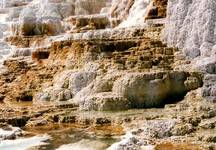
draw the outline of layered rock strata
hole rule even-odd
[[[174,60],[174,53],[179,50],[173,48],[169,48],[159,40],[159,36],[162,26],[153,22],[147,30],[146,27],[132,27],[129,29],[118,29],[128,23],[135,14],[141,7],[145,9],[142,16],[137,16],[138,21],[136,25],[144,24],[144,18],[143,18],[152,5],[159,9],[166,8],[166,1],[161,2],[155,1],[143,1],[138,0],[125,2],[122,8],[118,7],[120,1],[116,1],[111,4],[107,1],[100,2],[95,11],[87,11],[88,1],[81,1],[79,7],[74,7],[75,11],[65,16],[61,15],[63,5],[72,6],[78,6],[77,2],[64,3],[61,1],[48,1],[40,8],[39,0],[31,2],[20,10],[18,21],[13,23],[11,27],[12,36],[6,38],[7,42],[19,48],[13,53],[14,60],[8,60],[4,63],[9,69],[2,74],[2,82],[5,87],[1,91],[2,95],[5,99],[27,100],[44,101],[71,101],[77,103],[81,109],[90,110],[115,110],[115,105],[119,104],[120,109],[124,109],[140,107],[158,107],[170,102],[169,99],[174,101],[183,96],[189,91],[202,86],[202,76],[196,73],[181,71],[175,71],[173,67]],[[95,14],[100,12],[105,6],[110,7],[111,16],[117,18],[120,16],[124,18],[118,19],[122,22],[117,29],[104,29],[111,26],[109,15]],[[158,12],[155,16],[161,17],[165,17]],[[52,10],[45,10],[49,6],[53,6]],[[149,91],[149,88],[155,88],[155,92]],[[81,15],[75,15],[79,9]],[[66,35],[65,37],[61,35],[55,36],[57,34],[62,34]],[[58,22],[56,27],[53,21]],[[13,92],[14,89],[16,94],[8,94]],[[65,34],[69,29],[71,33]],[[5,84],[5,80],[10,83]],[[26,78],[30,78],[27,82]],[[33,75],[33,72],[38,72]],[[39,15],[43,13],[42,17]],[[48,25],[49,21],[51,26]],[[120,13],[126,13],[125,15]],[[28,56],[32,56],[32,59]]]

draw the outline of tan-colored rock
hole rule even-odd
[[[205,76],[204,80],[204,84],[202,92],[202,96],[208,100],[208,101],[212,102],[216,102],[216,89],[215,85],[216,81],[216,75],[212,74],[209,74]]]
[[[111,92],[102,92],[97,94],[88,96],[85,100],[84,104],[82,104],[80,108],[83,110],[88,110],[105,111],[113,111],[128,110],[126,109],[130,108],[130,103],[127,98],[125,98],[119,95],[115,95]]]
[[[191,87],[187,87],[183,84],[187,77],[187,74],[183,72],[168,72],[170,73],[163,72],[159,72],[157,73],[130,73],[117,80],[114,84],[113,88],[113,92],[123,96],[129,99],[132,105],[132,107],[136,107],[140,108],[145,107],[157,107],[162,105],[166,103],[169,103],[183,96],[187,91]],[[197,80],[197,88],[201,85],[199,80]]]
[[[87,30],[106,29],[105,28],[110,26],[110,22],[108,16],[106,15],[83,15],[78,16],[74,16],[67,18],[66,17],[66,22],[69,22],[74,26],[76,27],[71,31],[74,32],[80,30],[80,31]],[[74,30],[76,31],[73,31]]]
[[[168,0],[153,0],[153,6],[149,11],[145,19],[151,19],[160,18],[164,18],[166,17],[166,13]]]
[[[43,21],[39,21],[35,20],[38,18],[23,18],[23,20],[17,22],[13,22],[11,26],[12,34],[14,35],[27,36],[44,35],[56,35],[61,33],[62,32],[62,28],[61,23],[59,20],[53,19],[48,19]]]
[[[110,13],[111,11],[111,15],[113,18],[117,18],[117,20],[122,20],[126,19],[128,15],[130,10],[134,3],[134,0],[115,0],[111,8]]]

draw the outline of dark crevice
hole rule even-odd
[[[166,96],[168,97],[163,101],[163,104],[162,102],[160,107],[163,107],[168,104],[174,104],[182,100],[183,100],[187,93],[187,91],[183,92],[170,95]]]
[[[48,59],[49,57],[50,52],[46,51],[37,51],[32,53],[32,58],[35,59],[39,60],[44,59]]]

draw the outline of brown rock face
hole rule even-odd
[[[188,150],[190,149],[193,150],[191,149],[196,150],[203,150],[199,145],[187,143],[179,143],[181,144],[173,143],[164,143],[156,145],[155,150],[178,150],[176,149],[183,150]]]
[[[83,16],[73,16],[66,19],[66,22],[68,22],[75,26],[75,27],[72,32],[76,32],[88,30],[105,29],[105,28],[110,26],[110,22],[107,15],[85,15]]]
[[[11,36],[9,37],[8,37],[5,39],[6,41],[7,42],[14,46],[16,46],[18,48],[28,48],[34,46],[40,45],[43,44],[46,38],[46,36],[36,36],[32,37],[28,36],[25,37],[21,36]]]
[[[32,53],[32,59],[40,60],[43,59],[48,59],[49,55],[49,51],[42,51],[38,50],[38,51]]]
[[[153,3],[153,7],[150,9],[148,14],[146,18],[147,19],[163,18],[167,17],[166,16],[166,13],[168,0],[154,0]]]
[[[34,20],[37,18],[29,18],[13,23],[11,27],[12,33],[15,35],[26,36],[43,35],[56,35],[60,33],[61,33],[62,28],[60,20],[56,20],[52,19],[44,21],[38,21]]]
[[[125,19],[126,19],[129,14],[129,12],[135,1],[133,0],[116,0],[113,4],[110,11],[111,12],[111,16],[112,18],[116,18],[116,20],[112,23],[115,24],[119,24],[117,23]],[[122,6],[124,7],[121,7]]]
[[[42,48],[38,48],[32,52],[32,61],[28,58],[22,59],[8,60],[4,63],[8,68],[8,72],[2,75],[2,82],[5,87],[1,92],[5,100],[10,99],[15,99],[19,101],[25,101],[41,99],[59,101],[65,101],[70,99],[89,84],[85,84],[90,81],[92,82],[94,78],[106,75],[106,72],[113,70],[127,74],[132,71],[136,72],[141,75],[137,81],[135,76],[132,77],[134,84],[129,87],[127,86],[123,87],[123,81],[116,86],[118,89],[125,88],[123,91],[116,95],[117,90],[112,89],[112,87],[116,79],[112,80],[110,85],[111,89],[107,91],[108,93],[91,93],[86,100],[93,104],[97,105],[93,110],[115,110],[115,103],[118,103],[118,109],[126,109],[140,106],[141,107],[157,107],[164,103],[164,102],[171,93],[182,95],[187,91],[192,89],[190,87],[196,88],[200,86],[200,79],[194,80],[195,81],[194,85],[184,84],[184,81],[191,75],[179,77],[178,72],[176,76],[171,73],[164,73],[167,72],[171,72],[174,61],[174,53],[178,49],[169,48],[155,37],[154,39],[150,36],[159,37],[157,33],[161,30],[162,26],[157,26],[144,30],[135,30],[126,38],[119,38],[119,37],[95,39],[83,40],[73,40],[69,39],[53,42],[50,47]],[[50,85],[55,84],[53,77],[62,71],[72,71],[77,68],[76,73],[81,72],[81,74],[72,78],[74,74],[70,74],[70,76],[61,79],[61,75],[58,80],[62,81],[64,86],[58,86],[59,82],[57,82],[56,86],[50,87],[51,90],[43,88],[43,84]],[[14,45],[19,44],[19,40],[24,39],[27,44],[20,44],[27,47],[33,41],[40,43],[41,37],[18,37],[11,40],[14,44]],[[154,71],[166,71],[163,73],[173,77],[156,77],[151,80],[147,81],[146,76],[154,76]],[[90,70],[82,71],[89,62],[99,64],[95,71]],[[145,91],[151,86],[156,88],[155,92],[146,92],[147,96],[143,93],[143,88],[147,88]],[[93,108],[86,102],[83,106],[90,110]],[[175,82],[174,78],[185,78]],[[136,94],[136,88],[141,90]],[[133,91],[128,95],[127,91]],[[147,99],[141,99],[144,97],[148,97]],[[38,97],[38,91],[41,96]],[[11,76],[6,77],[9,73]],[[93,72],[94,77],[91,76]],[[80,89],[78,91],[74,88]],[[40,94],[44,89],[45,91]],[[175,83],[177,87],[175,88]]]
[[[32,61],[29,61],[27,64],[25,59],[17,59],[13,60],[9,60],[5,62],[5,66],[7,66],[8,70],[2,74],[0,76],[0,82],[4,82],[0,91],[3,95],[5,95],[4,99],[6,103],[9,100],[26,101],[32,101],[34,96],[34,94],[40,87],[43,82],[51,80],[56,71],[53,67],[50,71],[50,69],[44,67],[43,64],[39,64],[36,66],[34,66]]]

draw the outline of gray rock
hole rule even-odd
[[[151,150],[155,149],[151,145],[150,147],[152,139],[157,139],[169,137],[171,136],[171,133],[172,129],[176,123],[174,120],[153,120],[155,121],[142,122],[142,127],[131,131],[128,131],[126,135],[124,136],[120,142],[115,143],[108,148],[107,150],[135,150],[146,149]],[[145,148],[143,147],[148,146]]]
[[[26,56],[31,56],[32,50],[32,48],[16,48],[12,55],[13,57]]]
[[[212,117],[215,117],[216,115],[216,107],[215,109],[210,110],[209,109],[208,114],[210,118]]]
[[[198,48],[185,48],[184,52],[186,56],[188,56],[192,58],[196,58],[196,57],[200,56],[200,49]]]
[[[41,92],[43,93],[39,93],[36,95],[36,99],[39,101],[49,101],[51,98],[50,94],[45,92]]]
[[[215,27],[216,21],[216,5],[215,1],[209,0],[171,0],[173,1],[168,1],[167,20],[165,27],[164,36],[163,34],[164,40],[169,44],[167,45],[177,47],[183,49],[186,55],[194,58],[201,55],[207,57],[211,55],[213,48],[216,43],[216,25]]]
[[[95,108],[90,105],[95,103],[95,102],[93,97],[99,93],[103,93],[100,95],[102,96],[104,92],[105,93],[109,92],[110,94],[109,100],[110,98],[111,100],[111,96],[114,96],[113,100],[117,96],[118,96],[117,94],[113,94],[112,91],[113,85],[116,79],[120,76],[119,73],[115,73],[111,74],[107,74],[106,76],[102,77],[100,76],[98,77],[92,82],[87,86],[77,93],[73,99],[73,101],[74,101],[79,104],[82,109],[86,109],[88,110],[91,108]],[[102,101],[96,101],[99,102],[104,102]],[[94,109],[98,109],[98,106],[97,108]],[[97,105],[99,105],[98,103]],[[112,109],[114,109],[113,107]],[[85,108],[86,107],[88,108]]]
[[[127,135],[126,135],[124,139],[121,141],[112,145],[112,146],[107,149],[108,150],[137,150],[141,149],[142,144],[143,145],[141,141],[137,138],[133,136]]]
[[[72,92],[73,94],[77,94],[80,90],[90,84],[96,77],[96,73],[95,72],[91,72],[81,71],[79,72],[75,72],[72,74],[71,75],[69,78],[69,88]]]
[[[212,74],[209,74],[205,76],[204,80],[204,84],[202,90],[202,96],[208,100],[208,101],[212,102],[216,102],[216,75]]]
[[[201,83],[197,77],[188,77],[186,81],[184,83],[185,87],[186,85],[187,90],[192,90],[196,89],[201,86]]]
[[[216,74],[216,62],[213,62],[206,65],[206,72],[212,74]]]
[[[109,110],[107,109],[113,110],[133,108],[158,107],[168,102],[168,100],[171,96],[174,100],[182,97],[187,91],[195,89],[201,86],[201,82],[198,76],[194,75],[190,75],[184,72],[174,72],[166,73],[168,72],[146,73],[131,73],[121,74],[115,73],[109,75],[109,74],[104,77],[98,77],[90,84],[84,88],[76,94],[73,100],[80,105],[81,109],[88,110]],[[114,104],[116,104],[116,108],[108,107],[110,100]],[[120,103],[118,108],[116,103],[119,101]]]
[[[26,126],[29,127],[42,126],[44,126],[48,124],[48,121],[45,119],[41,117],[37,117],[39,118],[32,118],[27,122]]]
[[[201,52],[202,57],[203,56],[210,57],[212,53],[213,47],[214,46],[213,43],[205,42],[203,43],[202,44],[200,48]]]
[[[145,123],[144,124],[142,130],[143,128],[143,132],[142,134],[147,136],[145,137],[158,138],[162,138],[169,137],[173,134],[171,133],[176,123],[174,120],[151,120],[153,121],[149,121]]]
[[[184,83],[187,78],[187,74],[183,72],[172,72],[168,73],[162,72],[158,72],[160,73],[133,73],[127,74],[115,82],[113,88],[113,92],[123,96],[124,97],[128,98],[131,102],[132,103],[132,107],[137,107],[141,108],[146,107],[157,107],[165,103],[165,102],[168,98],[173,97],[184,95],[184,94],[187,90],[191,90],[191,88],[196,88],[200,86],[200,84],[198,80],[193,83],[195,85],[191,85],[187,87]]]
[[[70,90],[66,89],[63,91],[62,91],[58,94],[58,98],[57,101],[65,101],[70,99],[74,97],[73,96]]]
[[[177,125],[172,129],[171,133],[172,131],[172,135],[177,136],[183,136],[187,134],[189,134],[195,131],[195,130],[191,124],[179,124],[181,125]]]
[[[55,87],[64,88],[68,88],[69,86],[69,79],[71,75],[76,71],[74,70],[67,70],[65,71],[64,71],[59,74],[55,76],[53,82]]]
[[[19,128],[18,127],[14,127],[4,124],[0,124],[1,128],[0,129],[0,140],[9,140],[16,139],[17,137],[22,135],[23,133],[23,131]]]
[[[53,101],[58,100],[59,96],[59,94],[65,89],[60,88],[53,87],[49,88],[49,91],[48,92],[50,96],[50,100]]]
[[[80,106],[82,107],[79,107],[83,110],[91,110],[108,111],[116,111],[125,110],[129,108],[130,108],[130,103],[127,99],[123,97],[118,95],[114,95],[113,93],[109,92],[105,92],[103,93],[98,93],[98,94],[87,97]]]
[[[55,77],[53,81],[53,85],[47,88],[47,87],[43,89],[43,91],[38,94],[37,93],[36,99],[38,100],[45,101],[43,100],[47,101],[51,100],[52,101],[64,101],[69,100],[75,96],[78,92],[87,86],[95,79],[96,75],[96,73],[95,72],[91,72],[78,70],[66,70],[68,71],[64,71],[56,76]]]
[[[216,118],[213,118],[209,120],[202,120],[200,124],[199,125],[201,128],[206,129],[214,129],[216,126]]]

